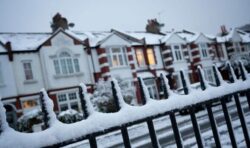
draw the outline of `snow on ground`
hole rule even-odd
[[[132,147],[140,147],[145,144],[150,143],[150,140],[148,136],[148,131],[146,123],[135,125],[128,128],[129,136],[132,143]],[[98,147],[122,147],[122,142],[123,142],[120,130],[103,135],[97,138]],[[165,116],[154,120],[154,126],[157,131],[163,131],[157,133],[158,140],[159,139],[166,137],[173,134],[171,127],[171,123],[169,118]],[[240,147],[245,147],[244,138],[240,125],[239,119],[235,120],[234,119],[232,124],[235,130],[236,140]],[[225,124],[219,125],[218,130],[220,134],[221,144],[222,142],[223,147],[231,147],[229,136],[227,132],[227,128]],[[179,126],[179,130],[182,131],[192,127],[189,115],[185,116],[177,116],[177,121]],[[202,132],[202,137],[204,140],[205,147],[214,147],[215,145],[211,130],[207,130],[209,131]],[[201,111],[196,114],[199,124],[209,122],[206,111]],[[67,148],[84,148],[89,147],[89,143],[86,139],[85,141],[80,142],[64,147]],[[185,139],[183,143],[185,147],[197,147],[195,137]],[[214,116],[218,118],[219,117],[223,117],[224,115],[222,111],[221,105],[220,105],[213,108]],[[229,113],[236,112],[236,109],[234,101],[228,102],[228,107],[233,107],[229,109]],[[246,115],[246,121],[250,132],[250,113],[248,112],[244,115]],[[242,100],[242,108],[247,108],[246,98],[241,96],[240,100]],[[169,144],[165,147],[176,147],[176,146],[174,141]],[[133,142],[135,138],[139,139],[135,142]],[[165,129],[170,126],[170,130]]]

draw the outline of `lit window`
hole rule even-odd
[[[2,70],[2,66],[0,62],[0,85],[4,83],[3,75]]]
[[[59,105],[60,111],[64,111],[69,109],[73,109],[79,111],[80,111],[79,100],[77,96],[76,92],[72,92],[70,93],[58,94],[57,96]]]
[[[80,68],[78,59],[76,58],[73,59],[70,54],[66,52],[62,52],[57,59],[54,59],[53,62],[55,70],[55,72],[57,75],[61,74],[66,75],[75,73],[79,73],[80,72]]]
[[[172,48],[172,52],[174,56],[174,60],[176,61],[180,61],[183,60],[182,50],[181,45],[172,45],[171,48]]]
[[[201,57],[206,58],[204,57],[208,57],[208,48],[206,43],[201,43],[200,42],[199,47],[201,53]]]
[[[33,75],[32,71],[31,62],[24,62],[23,65],[25,77],[26,80],[33,80]]]
[[[141,49],[136,49],[136,55],[138,63],[139,68],[140,67],[144,67],[146,65],[144,57],[143,50]]]
[[[110,66],[114,67],[123,66],[127,65],[127,61],[125,48],[111,48],[106,50],[108,50],[108,58]]]
[[[36,108],[40,108],[39,102],[38,98],[33,99],[35,98],[30,98],[28,99],[24,99],[22,100],[21,98],[21,103],[23,111],[24,112],[28,112]]]
[[[152,48],[148,48],[147,51],[147,55],[149,63],[149,65],[155,65],[156,63],[155,64],[155,59],[154,55],[153,50]]]

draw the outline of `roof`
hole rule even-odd
[[[241,38],[243,43],[250,43],[250,33],[248,33],[244,31],[239,29],[234,28],[226,35],[219,35],[216,37],[216,41],[220,43],[225,42],[227,42],[231,41],[232,37],[233,38],[234,33],[235,33],[239,34],[240,38]]]
[[[127,34],[139,40],[142,40],[144,38],[147,45],[156,45],[160,44],[160,39],[164,37],[164,35],[150,33],[144,32],[126,32]]]
[[[178,32],[177,33],[177,34],[187,41],[189,43],[194,42],[202,35],[203,35],[210,40],[214,40],[216,38],[215,36],[202,33],[198,32],[183,30]]]

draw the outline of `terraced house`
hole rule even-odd
[[[226,60],[231,59],[235,56],[244,54],[243,58],[249,58],[250,46],[250,37],[248,33],[238,30],[232,30],[228,34],[216,36],[207,35],[203,33],[197,33],[185,30],[181,31],[160,32],[160,24],[155,20],[149,20],[146,32],[140,32],[122,31],[114,29],[104,32],[91,32],[69,31],[66,24],[55,24],[52,26],[53,30],[51,33],[0,33],[0,94],[7,110],[8,120],[14,125],[17,117],[39,107],[39,90],[44,87],[55,104],[54,111],[59,112],[69,109],[82,110],[80,104],[78,93],[78,85],[82,82],[88,85],[88,92],[93,92],[95,84],[101,79],[107,80],[112,77],[118,77],[126,81],[128,86],[135,88],[135,95],[134,99],[140,104],[140,98],[139,87],[137,77],[143,78],[151,97],[155,99],[162,99],[159,86],[159,78],[161,73],[168,77],[172,88],[181,88],[182,86],[179,73],[181,69],[186,73],[189,82],[193,83],[197,82],[198,78],[195,70],[198,65],[204,67],[206,79],[212,83],[214,82],[213,74],[211,68],[212,64],[217,64],[222,70]],[[54,17],[62,17],[58,14]]]

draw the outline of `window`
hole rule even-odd
[[[143,67],[146,66],[145,60],[143,52],[143,49],[136,49],[136,56],[138,64],[139,67]]]
[[[54,67],[55,69],[55,73],[58,75],[62,74],[65,75],[76,73],[79,73],[80,71],[79,60],[76,58],[72,58],[72,57],[69,53],[65,52],[61,52],[63,53],[60,53],[59,57],[53,60]]]
[[[144,80],[144,82],[148,89],[150,97],[153,99],[159,99],[157,88],[155,83],[154,79],[148,79]]]
[[[33,80],[33,76],[31,62],[23,62],[24,73],[25,75],[25,80]]]
[[[3,84],[4,84],[3,74],[2,70],[2,66],[0,62],[0,85]]]
[[[213,72],[211,68],[206,68],[204,69],[205,79],[210,82],[214,82]]]
[[[68,93],[58,94],[57,96],[59,105],[60,111],[64,111],[69,109],[73,109],[79,111],[80,111],[80,109],[79,100],[76,92],[70,92],[72,93]]]
[[[241,52],[241,46],[239,42],[235,42],[234,45],[233,45],[235,50],[233,51],[237,52]]]
[[[127,61],[125,48],[112,48],[108,49],[108,57],[110,66],[115,67],[121,66],[125,66],[127,65]]]
[[[156,64],[153,50],[152,48],[148,48],[147,50],[147,54],[149,65],[155,65]]]
[[[175,61],[179,61],[183,60],[182,50],[181,45],[173,45],[171,46],[172,50],[172,51],[174,58]]]
[[[21,99],[21,103],[23,111],[24,112],[28,112],[36,108],[39,108],[40,107],[38,98],[24,98],[26,99]]]
[[[200,51],[202,59],[203,58],[209,57],[208,56],[208,47],[206,43],[200,43],[199,46]]]

